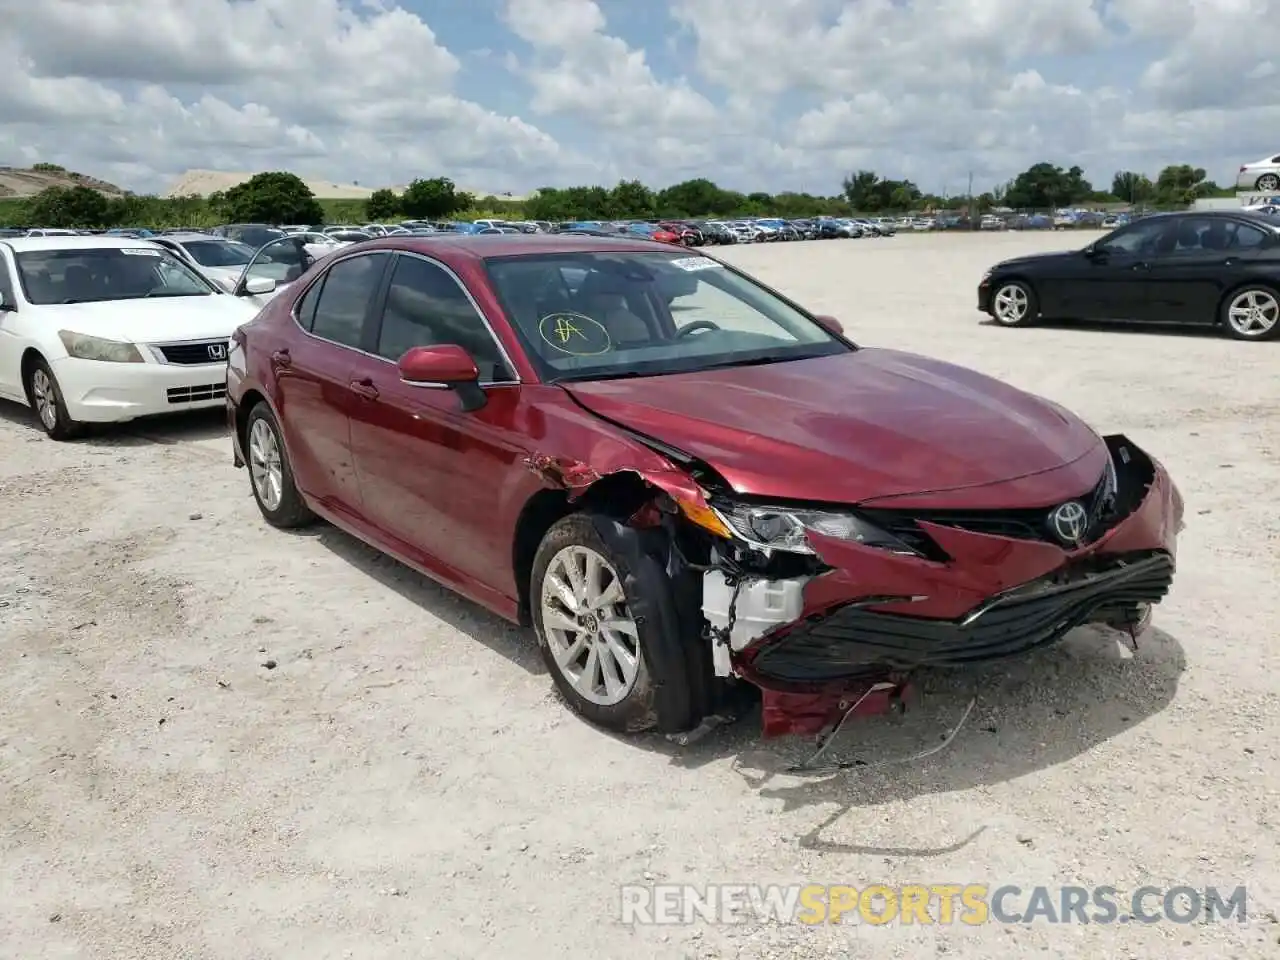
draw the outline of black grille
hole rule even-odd
[[[1018,509],[977,511],[935,510],[897,510],[875,509],[861,511],[872,522],[893,533],[909,545],[932,557],[937,548],[917,524],[924,522],[979,533],[1016,539],[1041,541],[1062,545],[1049,526],[1049,515],[1058,504],[1050,504],[1043,507]],[[1105,474],[1091,490],[1079,498],[1089,514],[1088,531],[1081,544],[1095,540],[1106,530],[1113,519],[1113,498],[1108,496],[1108,479]]]
[[[1157,553],[1114,559],[1106,568],[1067,570],[1001,594],[958,620],[942,620],[876,612],[854,603],[840,608],[827,617],[804,624],[761,651],[752,664],[763,675],[787,681],[828,681],[881,670],[908,669],[923,666],[954,666],[1017,655],[1057,641],[1085,622],[1122,621],[1138,606],[1160,602],[1171,585],[1175,564],[1167,553]]]
[[[168,363],[191,365],[225,362],[230,342],[226,340],[212,340],[178,344],[161,345],[158,348]],[[221,356],[215,357],[211,356],[210,347],[221,348]]]
[[[215,383],[167,389],[167,399],[170,404],[177,404],[198,402],[224,398],[226,393],[226,383]]]

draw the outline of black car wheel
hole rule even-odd
[[[1035,294],[1029,285],[1021,281],[1005,281],[996,286],[993,291],[990,304],[990,313],[994,320],[1002,326],[1013,327],[1026,325],[1032,322],[1038,315],[1038,306]]]
[[[74,439],[83,432],[83,425],[70,417],[61,389],[48,363],[41,357],[37,357],[27,365],[24,381],[27,398],[43,429],[52,440],[62,441]]]
[[[1267,287],[1251,285],[1233,291],[1225,298],[1221,308],[1219,320],[1233,338],[1244,340],[1268,340],[1280,334],[1280,295],[1277,291]]]
[[[530,587],[532,619],[543,658],[558,690],[575,711],[593,723],[618,732],[635,733],[655,728],[668,732],[686,729],[695,721],[694,671],[690,671],[681,640],[682,632],[675,616],[672,583],[661,564],[643,551],[627,549],[624,543],[607,541],[596,521],[608,526],[612,521],[587,514],[572,514],[553,525],[544,538],[534,559]]]
[[[253,495],[263,516],[271,525],[281,528],[294,528],[304,526],[314,521],[316,517],[303,500],[296,486],[277,420],[266,402],[261,400],[250,412],[245,428],[244,445]]]

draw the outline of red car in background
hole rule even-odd
[[[1025,654],[1091,622],[1137,632],[1171,584],[1183,505],[1173,481],[1157,461],[1123,436],[1102,437],[1058,405],[972,371],[933,359],[854,344],[833,319],[818,317],[725,263],[643,240],[550,235],[470,237],[390,238],[350,246],[321,261],[235,334],[226,383],[235,454],[267,523],[288,528],[323,518],[514,622],[532,626],[555,683],[575,711],[616,731],[688,731],[743,686],[763,690],[765,734],[820,732],[872,692],[892,697],[920,667],[954,666]]]

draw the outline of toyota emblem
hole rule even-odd
[[[208,355],[211,360],[225,360],[227,357],[227,348],[225,344],[218,343],[208,345]]]
[[[1056,537],[1066,545],[1077,545],[1083,540],[1088,528],[1088,513],[1079,501],[1068,501],[1055,508],[1048,516],[1049,525]]]

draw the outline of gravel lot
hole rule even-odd
[[[1003,257],[1086,242],[1079,234],[1008,234],[808,243],[729,249],[725,256],[814,308],[840,316],[858,341],[922,351],[980,369],[1068,404],[1105,431],[1120,430],[1167,463],[1187,497],[1188,517],[1174,589],[1135,658],[1123,658],[1112,635],[1086,630],[1027,662],[932,680],[917,712],[851,723],[833,752],[873,761],[930,745],[977,691],[980,705],[950,750],[918,764],[806,779],[782,773],[808,746],[795,741],[759,742],[753,717],[682,750],[659,739],[617,740],[577,721],[554,700],[532,639],[328,527],[287,535],[262,524],[217,417],[137,425],[71,445],[47,442],[20,408],[0,407],[0,920],[0,957],[110,960],[550,957],[577,958],[956,957],[1182,958],[1276,956],[1280,883],[1277,855],[1280,719],[1276,680],[1280,589],[1279,344],[1245,344],[1206,335],[1077,328],[1006,330],[983,324],[972,303],[980,271]],[[1022,884],[1249,886],[1251,923],[999,927],[620,926],[617,886],[648,881]]]

